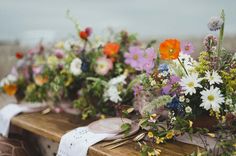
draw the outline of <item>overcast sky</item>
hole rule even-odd
[[[121,29],[125,29],[129,31],[139,33],[139,36],[143,38],[174,37],[201,36],[209,32],[206,26],[209,18],[220,14],[221,9],[225,9],[226,17],[226,34],[236,35],[236,0],[0,0],[0,40],[10,40],[21,39],[33,32],[36,36],[44,33],[53,39],[58,38],[64,38],[74,33],[74,26],[65,16],[67,8],[71,11],[71,14],[79,20],[82,26],[91,26],[98,34],[104,31],[105,28],[112,27],[117,30]]]

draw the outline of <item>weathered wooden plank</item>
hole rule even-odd
[[[44,115],[37,113],[33,113],[29,114],[22,114],[17,116],[12,119],[11,123],[14,125],[36,134],[57,142],[59,142],[62,135],[71,130],[77,127],[86,125],[91,121],[76,121],[76,117],[71,115],[65,114],[59,114],[51,113]],[[101,142],[89,148],[88,156],[136,156],[140,155],[138,151],[139,150],[135,150],[135,143],[131,143],[117,148],[112,150],[108,150],[108,149],[101,146],[105,143]],[[172,142],[174,143],[169,143],[156,147],[162,150],[162,154],[160,155],[167,156],[173,156],[171,155],[179,156],[188,154],[193,152],[198,147],[178,142]]]

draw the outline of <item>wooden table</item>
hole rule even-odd
[[[44,115],[37,113],[33,113],[29,114],[22,114],[15,117],[10,122],[15,126],[19,127],[23,129],[56,142],[59,142],[63,134],[64,134],[68,131],[80,126],[88,125],[88,121],[80,121],[78,125],[78,121],[75,121],[76,117],[71,115],[65,114],[59,114],[51,113]],[[91,156],[140,156],[139,151],[135,150],[135,143],[131,143],[117,148],[112,150],[108,150],[108,149],[102,146],[105,142],[101,142],[89,148],[88,155]],[[161,155],[164,156],[180,156],[184,155],[189,154],[196,150],[198,148],[195,146],[186,144],[178,142],[168,143],[156,147],[162,150]]]

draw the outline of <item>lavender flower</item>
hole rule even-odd
[[[204,39],[203,43],[206,49],[206,51],[210,51],[214,48],[213,47],[217,46],[217,38],[211,34],[207,35]]]
[[[145,50],[143,50],[138,47],[130,47],[129,49],[129,53],[125,53],[124,58],[125,56],[125,63],[128,64],[136,70],[139,71],[146,71],[147,74],[151,73],[152,69],[153,69],[155,64],[154,61],[156,59],[157,55],[154,49],[155,48],[149,48]]]
[[[223,22],[222,18],[218,17],[212,17],[209,22],[208,24],[208,28],[212,31],[215,31],[221,29],[222,26],[224,22]]]
[[[141,68],[140,64],[141,60],[142,56],[143,58],[143,51],[138,47],[130,47],[129,49],[129,53],[125,53],[124,55],[125,59],[125,63],[130,65],[132,67],[137,70],[140,70]]]
[[[187,54],[191,54],[194,50],[193,46],[191,42],[181,42],[181,49],[182,53]]]
[[[167,94],[172,95],[176,95],[176,92],[178,88],[174,88],[173,85],[179,82],[180,82],[180,78],[178,76],[172,75],[171,75],[169,80],[166,86],[162,87],[162,93],[165,95],[169,95]]]
[[[143,89],[143,86],[139,84],[137,84],[133,86],[134,96],[139,96]]]

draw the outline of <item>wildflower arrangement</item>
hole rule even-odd
[[[93,115],[99,114],[116,115],[125,107],[130,107],[132,96],[133,98],[132,89],[129,85],[137,71],[131,69],[129,65],[125,62],[126,58],[125,54],[129,49],[130,46],[134,46],[140,44],[136,38],[136,35],[123,31],[116,34],[113,33],[109,34],[109,39],[102,39],[94,35],[93,36],[92,28],[88,27],[82,29],[77,22],[68,14],[69,17],[75,24],[77,32],[77,37],[56,43],[54,47],[48,52],[43,52],[44,48],[41,46],[26,53],[17,53],[16,56],[21,64],[21,66],[16,69],[14,68],[13,72],[1,81],[1,90],[9,95],[19,95],[20,98],[27,101],[38,102],[46,101],[55,111],[60,112],[68,108],[72,108],[74,107],[80,111],[83,119]]]
[[[10,96],[16,95],[15,96],[19,103],[23,98],[27,98],[26,91],[33,87],[32,84],[36,86],[41,86],[48,81],[48,76],[46,75],[42,75],[40,74],[42,70],[43,67],[41,66],[45,61],[47,57],[47,55],[45,51],[45,49],[41,43],[39,45],[34,48],[31,49],[26,52],[16,52],[15,56],[17,60],[11,71],[6,77],[1,80],[0,85],[0,89],[5,93]],[[44,92],[43,89],[42,92]]]
[[[67,107],[58,104],[73,103],[69,107],[75,107],[80,111],[83,119],[93,115],[107,115],[114,116],[132,113],[136,110],[140,115],[139,125],[148,132],[144,142],[140,143],[142,156],[151,156],[160,155],[161,152],[156,145],[167,142],[184,133],[206,135],[213,137],[217,140],[216,149],[209,149],[206,144],[205,149],[192,154],[195,155],[203,154],[214,155],[235,155],[236,141],[236,54],[228,51],[223,48],[223,42],[225,18],[224,11],[221,16],[212,18],[208,24],[209,30],[214,31],[219,31],[219,37],[210,34],[205,37],[203,42],[205,49],[196,60],[190,56],[195,52],[193,44],[188,41],[181,41],[177,39],[167,39],[160,44],[159,50],[155,49],[153,40],[145,46],[138,41],[135,35],[122,31],[116,34],[110,34],[109,39],[102,40],[93,35],[91,27],[82,28],[68,13],[68,17],[75,22],[77,33],[75,38],[59,42],[55,45],[49,53],[44,52],[43,46],[41,45],[25,53],[16,53],[16,57],[19,61],[10,74],[3,79],[0,84],[0,89],[9,95],[14,95],[28,101],[48,101],[54,103],[59,108],[59,112]]]
[[[193,59],[190,54],[194,52],[193,45],[189,42],[183,42],[176,39],[168,39],[162,42],[159,47],[159,54],[152,55],[155,61],[149,61],[147,74],[139,75],[139,81],[133,86],[134,94],[134,108],[141,113],[140,125],[143,129],[147,130],[147,134],[146,138],[150,143],[139,144],[141,147],[142,155],[159,155],[161,151],[155,147],[158,144],[166,142],[171,139],[173,139],[177,136],[187,132],[190,134],[202,134],[209,135],[217,140],[215,149],[209,149],[207,143],[204,151],[197,152],[212,155],[231,155],[235,154],[236,136],[235,136],[236,96],[236,61],[235,54],[226,50],[222,47],[224,30],[225,17],[223,11],[220,17],[215,17],[210,20],[208,26],[211,31],[219,31],[219,38],[209,34],[204,40],[205,51],[201,52],[197,60]],[[138,60],[142,63],[130,62],[131,66],[137,70],[141,70],[146,66],[142,64],[143,59]],[[137,59],[141,57],[137,48],[134,53],[132,48],[131,55],[135,55]],[[141,64],[141,67],[137,66]]]

